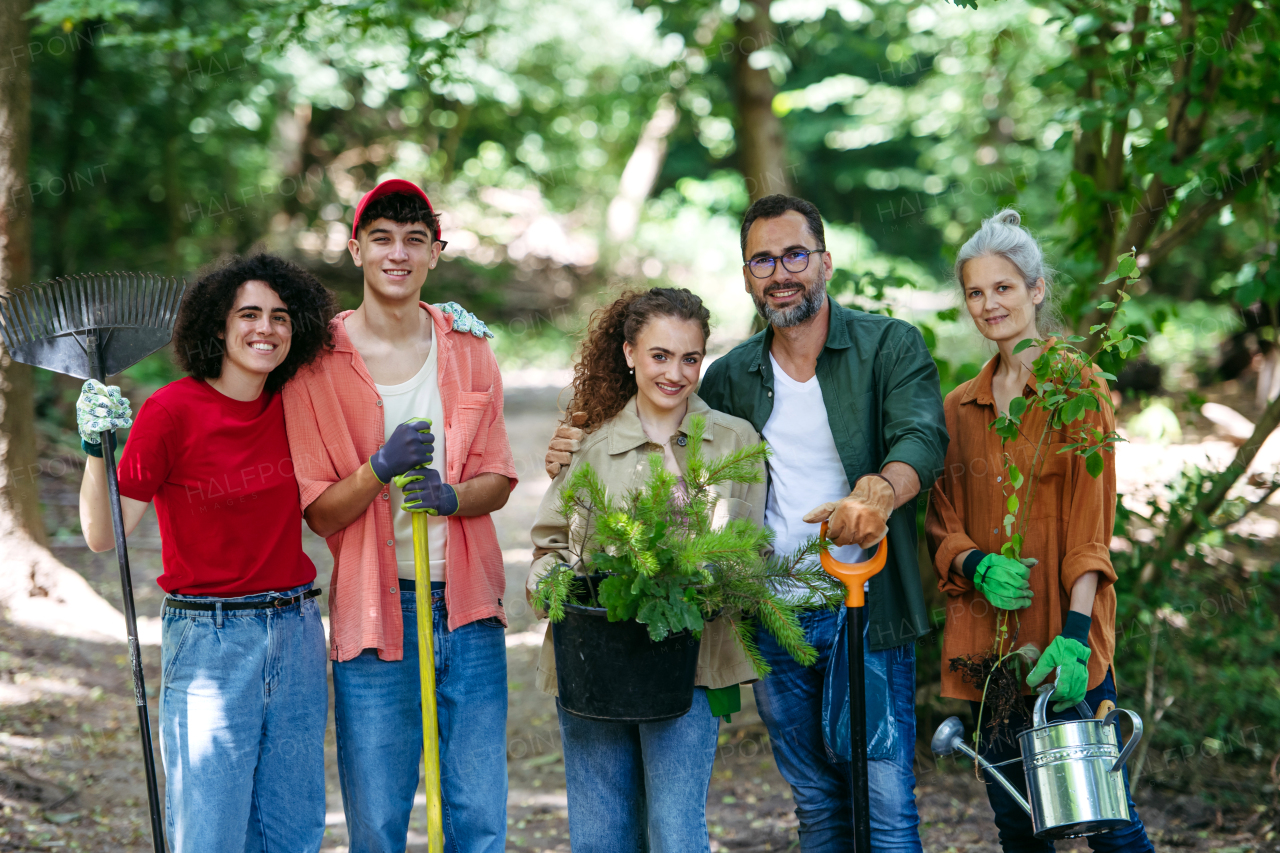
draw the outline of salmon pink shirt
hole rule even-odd
[[[380,396],[363,360],[344,329],[348,310],[331,321],[334,348],[295,376],[283,390],[286,425],[303,511],[329,487],[355,472],[384,442],[384,411]],[[326,540],[335,561],[330,587],[331,659],[349,661],[367,648],[377,649],[380,660],[403,660],[403,626],[389,487],[383,487],[362,516]],[[450,333],[452,323],[436,308],[420,303],[432,318],[438,361],[438,384],[445,415],[443,430],[447,462],[446,483],[457,484],[489,472],[507,476],[513,489],[517,480],[503,416],[502,384],[496,360],[486,341],[467,333]],[[492,517],[449,517],[445,594],[449,631],[479,619],[496,617],[506,622],[501,600],[506,586],[503,562]],[[438,442],[442,425],[432,424]]]

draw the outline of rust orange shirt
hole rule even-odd
[[[1029,475],[1046,414],[1030,405],[1023,419],[1022,434],[1006,447],[990,426],[997,416],[991,383],[1000,358],[998,353],[976,377],[953,390],[945,399],[944,412],[950,439],[944,472],[932,489],[925,525],[928,548],[939,578],[939,588],[949,596],[942,650],[942,696],[979,701],[982,689],[965,683],[947,665],[952,658],[968,654],[979,655],[993,648],[998,611],[965,579],[951,573],[954,557],[972,548],[996,554],[1007,540],[1002,523],[1007,510],[1003,454],[1007,451],[1027,480],[1017,494],[1025,505],[1032,479]],[[1089,689],[1100,685],[1114,657],[1115,575],[1109,551],[1116,505],[1114,452],[1103,451],[1104,471],[1095,479],[1086,472],[1084,456],[1057,452],[1070,442],[1060,430],[1048,433],[1040,453],[1040,477],[1032,502],[1021,556],[1038,558],[1039,564],[1031,569],[1030,585],[1034,595],[1030,606],[1018,611],[1018,647],[1033,642],[1042,652],[1061,631],[1069,608],[1071,587],[1086,572],[1099,574],[1090,632]],[[1114,414],[1104,401],[1101,412],[1087,412],[1087,422],[1105,433],[1114,429]],[[1023,390],[1023,397],[1034,397],[1033,378]]]
[[[334,349],[297,374],[283,389],[285,419],[303,510],[327,488],[350,475],[384,444],[384,412],[374,383],[345,330],[346,311],[332,321]],[[403,659],[403,632],[397,564],[388,488],[384,487],[360,518],[326,540],[335,561],[330,587],[331,658],[342,662],[358,656],[365,648],[375,648],[383,661]],[[486,341],[467,333],[450,333],[451,324],[437,308],[419,303],[432,317],[438,356],[438,384],[445,414],[443,429],[447,464],[446,483],[457,484],[489,472],[507,476],[513,489],[517,480],[503,416],[502,383],[495,358]],[[497,616],[506,623],[502,605],[505,583],[502,556],[491,516],[449,517],[445,597],[450,631],[479,619]]]

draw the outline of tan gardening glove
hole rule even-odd
[[[888,480],[879,475],[865,475],[857,481],[851,494],[840,501],[825,503],[812,510],[803,517],[805,523],[820,523],[828,520],[828,537],[836,547],[855,544],[866,550],[883,539],[887,534],[887,520],[894,507],[896,493]]]
[[[563,467],[567,467],[571,463],[572,455],[580,449],[580,444],[585,432],[579,427],[586,422],[587,414],[583,412],[576,412],[571,417],[571,423],[560,423],[551,441],[545,459],[545,468],[548,476],[554,479]]]

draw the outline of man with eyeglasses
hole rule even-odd
[[[917,562],[916,499],[923,483],[932,484],[942,468],[948,442],[937,370],[918,330],[904,321],[845,308],[829,298],[825,290],[834,270],[818,209],[803,199],[774,194],[756,201],[747,211],[741,229],[744,284],[768,326],[710,365],[698,393],[712,408],[750,421],[770,446],[765,523],[775,531],[775,551],[793,552],[827,520],[833,555],[843,562],[861,562],[864,552],[889,535],[888,566],[869,581],[866,655],[870,818],[874,851],[922,851],[914,793],[915,697],[915,640],[930,631]],[[852,797],[847,717],[840,714],[848,695],[843,609],[809,611],[800,617],[808,639],[819,651],[818,663],[808,668],[796,664],[765,629],[758,632],[758,646],[773,672],[754,686],[757,706],[769,732],[776,762],[793,790],[802,853],[830,853],[853,850]],[[547,457],[549,472],[568,460],[578,436],[562,426]],[[794,587],[782,591],[797,600],[806,598],[806,589]]]
[[[937,370],[918,330],[904,321],[842,307],[825,293],[834,268],[817,207],[802,199],[777,194],[759,199],[747,211],[741,229],[744,286],[769,326],[710,365],[698,393],[714,409],[751,421],[771,448],[765,523],[774,530],[777,553],[793,552],[827,520],[833,557],[852,564],[888,534],[891,541],[886,569],[869,581],[866,666],[872,846],[875,851],[921,851],[913,771],[915,740],[915,640],[930,631],[916,556],[916,499],[923,483],[931,484],[942,467],[948,442]],[[843,609],[809,611],[800,618],[808,639],[820,652],[818,663],[809,669],[794,662],[765,629],[758,632],[759,649],[772,668],[771,675],[754,686],[757,706],[767,726],[779,769],[792,787],[803,853],[852,850],[851,775],[847,741],[838,718],[847,693]],[[799,600],[806,592],[797,587],[788,592]]]

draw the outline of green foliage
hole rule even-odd
[[[1154,495],[1139,509],[1118,505],[1114,532],[1124,547],[1111,553],[1116,573],[1116,678],[1122,706],[1134,708],[1144,717],[1149,748],[1141,748],[1131,772],[1173,784],[1178,776],[1198,772],[1195,764],[1161,758],[1164,750],[1192,746],[1202,756],[1223,755],[1225,761],[1254,763],[1269,760],[1280,748],[1280,624],[1280,566],[1251,556],[1259,544],[1228,532],[1228,526],[1256,509],[1277,487],[1272,483],[1252,501],[1238,500],[1212,516],[1198,515],[1194,532],[1185,549],[1171,557],[1161,555],[1160,543],[1193,509],[1218,475],[1193,467],[1182,472],[1162,494]]]
[[[712,522],[719,499],[714,486],[730,483],[756,483],[762,481],[767,448],[763,443],[709,460],[702,456],[703,417],[696,417],[689,435],[684,491],[680,493],[676,476],[664,468],[662,454],[651,454],[649,477],[641,487],[620,498],[612,497],[590,464],[577,466],[562,487],[558,509],[570,530],[583,532],[574,552],[575,566],[558,565],[541,580],[535,597],[554,623],[562,618],[576,566],[579,574],[603,577],[591,586],[589,604],[605,608],[610,622],[632,619],[645,625],[654,642],[686,630],[699,638],[708,619],[729,618],[736,637],[761,677],[770,671],[755,647],[752,622],[758,620],[799,663],[812,665],[817,653],[806,641],[796,615],[801,607],[782,601],[775,592],[779,584],[798,584],[811,592],[804,606],[836,606],[843,598],[843,589],[820,569],[813,558],[828,546],[814,538],[786,557],[764,556],[774,534],[745,518],[731,519],[717,529]]]

